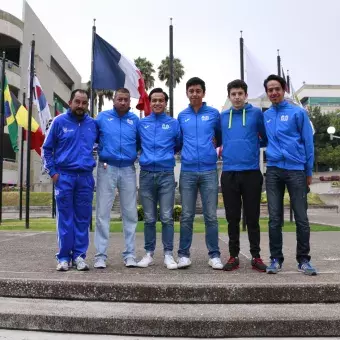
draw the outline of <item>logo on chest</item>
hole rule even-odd
[[[162,124],[162,129],[166,130],[170,129],[170,125],[168,124]]]
[[[133,120],[129,119],[127,119],[127,123],[131,125],[133,125]]]
[[[67,127],[63,127],[62,129],[64,133],[73,132],[74,132],[74,129],[68,129]]]
[[[289,117],[288,115],[281,115],[280,120],[286,122],[288,121]]]
[[[208,121],[209,120],[209,116],[202,116],[201,119],[203,121]]]

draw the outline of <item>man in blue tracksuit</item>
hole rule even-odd
[[[99,161],[97,170],[96,213],[96,219],[95,242],[96,251],[94,268],[105,268],[106,265],[110,226],[110,215],[117,188],[119,192],[120,206],[123,223],[123,229],[125,244],[125,249],[122,255],[126,267],[136,267],[135,254],[135,233],[138,219],[137,212],[137,194],[136,175],[134,163],[137,157],[138,142],[137,127],[139,119],[134,113],[130,111],[130,93],[126,88],[121,88],[116,91],[113,101],[115,107],[111,110],[101,112],[96,119],[96,123],[99,131],[99,142],[98,149]]]
[[[220,115],[218,110],[208,106],[203,101],[205,94],[205,83],[201,78],[194,77],[189,80],[186,85],[187,96],[190,102],[189,106],[179,114],[178,119],[181,129],[183,137],[183,146],[181,156],[180,191],[182,204],[182,210],[180,228],[180,241],[178,253],[179,258],[178,263],[178,268],[184,268],[191,265],[190,254],[193,232],[193,222],[195,217],[197,194],[199,189],[201,195],[203,211],[206,229],[206,245],[208,249],[209,259],[208,264],[215,269],[222,269],[218,240],[217,204],[218,200],[217,155],[215,147],[220,145],[221,140],[220,127]]]
[[[267,268],[267,273],[275,274],[281,269],[284,258],[282,251],[283,202],[285,187],[287,187],[292,205],[296,223],[297,244],[296,257],[298,264],[298,270],[307,275],[317,275],[316,269],[310,264],[310,228],[307,213],[307,190],[312,181],[312,173],[314,158],[313,131],[307,112],[302,108],[283,100],[287,81],[276,75],[270,75],[264,82],[264,87],[272,105],[268,110],[264,112],[265,126],[268,139],[268,146],[266,152],[267,163],[266,180],[266,185],[269,215],[269,238],[271,258],[271,263]]]
[[[227,85],[228,93],[228,97],[232,104],[231,108],[221,113],[221,117],[223,170],[221,178],[221,184],[226,215],[228,223],[229,249],[230,257],[223,269],[229,271],[239,268],[240,234],[240,224],[242,201],[248,228],[248,235],[250,246],[250,252],[252,257],[251,264],[253,268],[262,272],[266,272],[266,266],[263,262],[260,256],[260,227],[259,223],[261,194],[262,190],[263,179],[259,165],[260,143],[265,144],[266,138],[262,111],[258,108],[253,107],[251,104],[246,104],[247,94],[247,84],[242,80],[235,80]]]
[[[181,144],[181,134],[178,121],[165,113],[168,100],[168,95],[160,88],[155,88],[150,92],[149,97],[152,111],[151,115],[140,120],[138,130],[141,141],[141,153],[139,161],[141,169],[140,176],[140,184],[139,191],[144,213],[144,227],[145,249],[146,253],[142,260],[138,263],[138,267],[147,267],[154,264],[153,256],[155,251],[156,241],[157,203],[159,203],[160,214],[160,218],[162,225],[162,239],[164,254],[164,265],[169,269],[177,269],[177,264],[173,257],[173,250],[174,228],[173,214],[175,190],[175,181],[174,172],[175,160],[174,155],[176,151],[179,151]]]
[[[57,230],[59,249],[57,256],[58,264],[57,271],[67,271],[72,260],[75,264],[78,270],[89,270],[88,265],[84,262],[89,243],[89,229],[92,213],[92,205],[94,185],[94,181],[92,173],[95,163],[93,156],[93,147],[97,137],[97,129],[94,120],[87,115],[88,105],[88,95],[86,91],[77,89],[72,92],[69,104],[69,108],[66,113],[58,116],[54,119],[48,131],[43,147],[43,153],[44,167],[51,177],[55,185],[55,194],[57,206]]]

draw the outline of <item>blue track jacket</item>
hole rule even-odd
[[[93,155],[93,147],[98,135],[96,125],[94,120],[86,114],[80,121],[69,109],[66,113],[55,117],[47,133],[43,147],[43,160],[45,169],[52,178],[57,173],[63,172],[72,174],[77,172],[92,173],[95,163]]]
[[[141,148],[142,150],[139,161],[142,170],[151,171],[173,171],[175,164],[175,160],[174,156],[175,152],[179,151],[181,146],[181,133],[179,124],[177,120],[169,116],[164,113],[160,114],[156,114],[152,112],[150,115],[144,118],[139,121],[138,130],[141,141]]]
[[[231,108],[221,113],[221,119],[222,141],[223,148],[222,152],[223,164],[223,171],[234,171],[259,170],[259,162],[260,146],[265,146],[267,140],[265,130],[262,111],[258,108],[254,107],[250,104],[246,104],[244,108],[238,110]]]
[[[98,147],[99,161],[108,163],[110,165],[118,167],[127,167],[133,165],[137,157],[137,150],[139,147],[139,142],[137,133],[137,129],[139,118],[134,113],[129,111],[125,115],[119,116],[115,109],[114,109],[101,112],[95,120],[99,131],[99,143]]]
[[[220,146],[221,142],[220,117],[218,110],[203,103],[197,114],[190,104],[186,109],[179,113],[178,120],[180,125],[183,138],[183,144],[181,156],[181,171],[198,172],[202,172],[216,169],[217,155],[213,140],[216,137],[216,146]]]
[[[264,112],[265,126],[268,139],[268,146],[266,151],[267,165],[289,170],[305,170],[307,176],[311,176],[314,162],[314,155],[313,132],[307,112],[302,108],[284,100],[277,105],[272,105],[268,110]]]

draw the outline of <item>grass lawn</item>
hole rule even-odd
[[[30,221],[30,230],[35,231],[56,231],[55,220],[48,218],[31,218]],[[14,220],[4,220],[1,226],[0,225],[0,230],[25,230],[25,221],[20,221],[16,219]],[[311,231],[340,231],[340,228],[335,227],[311,224]],[[194,232],[199,233],[203,233],[205,228],[203,218],[196,218],[194,225]],[[122,232],[122,222],[118,220],[112,220],[110,226],[110,232]],[[295,223],[285,222],[283,230],[286,232],[295,232]],[[227,233],[227,224],[225,219],[219,219],[219,229],[221,233]],[[261,231],[265,232],[268,231],[268,219],[265,218],[260,220]],[[137,228],[137,232],[143,232],[143,222],[138,222]],[[179,222],[175,222],[175,232],[179,232]],[[157,222],[157,231],[160,232],[161,230],[161,224]],[[95,222],[93,222],[93,229],[95,226]]]

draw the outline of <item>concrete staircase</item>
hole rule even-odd
[[[254,337],[340,336],[340,284],[262,284],[250,284],[226,283],[222,284],[178,283],[161,283],[70,281],[23,279],[0,279],[0,328],[8,328],[51,331],[150,336],[205,337]]]

